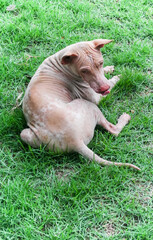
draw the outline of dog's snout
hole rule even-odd
[[[109,90],[110,86],[108,85],[104,85],[99,88],[99,92],[104,92]]]

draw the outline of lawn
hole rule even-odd
[[[153,116],[152,112],[153,100],[152,88],[153,50],[153,1],[141,0],[110,0],[106,1],[98,0],[83,0],[79,1],[73,0],[33,0],[29,1],[19,0],[0,0],[0,119],[0,240],[15,240],[19,239],[34,240],[70,240],[95,240],[99,239],[108,240],[151,240],[153,235],[153,213],[152,209],[153,181],[152,158]],[[131,121],[116,138],[100,127],[96,128],[94,137],[89,146],[99,155],[108,160],[122,162],[129,162],[141,168],[141,172],[126,168],[110,167],[102,167],[95,163],[91,163],[77,153],[65,154],[55,154],[47,151],[43,148],[33,149],[22,142],[20,138],[20,132],[27,126],[22,112],[22,108],[16,101],[17,97],[25,92],[28,83],[38,67],[45,58],[70,44],[81,41],[90,40],[100,38],[115,39],[102,49],[105,65],[115,65],[114,75],[122,74],[121,80],[108,96],[98,105],[108,120],[115,124],[118,117],[124,112],[131,114]],[[11,4],[16,5],[11,9],[7,7]],[[18,103],[22,100],[23,95],[18,101]],[[111,79],[111,74],[106,76]]]

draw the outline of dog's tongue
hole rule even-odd
[[[106,95],[110,93],[110,91],[108,90],[106,91],[101,93],[102,95]]]

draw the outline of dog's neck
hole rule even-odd
[[[69,66],[71,65],[65,65],[61,64],[60,57],[60,52],[57,53],[53,55],[48,58],[48,62],[52,65],[49,66],[56,72],[58,72],[58,74],[56,74],[56,78],[60,79],[71,93],[72,99],[79,98],[83,98],[84,96],[84,92],[85,88],[89,88],[89,84],[83,81],[81,77],[81,76],[78,75],[74,69]]]
[[[29,85],[29,89],[37,89],[37,92],[45,92],[45,96],[55,101],[58,99],[60,101],[65,102],[69,102],[77,98],[86,98],[85,91],[86,89],[90,88],[89,84],[82,80],[82,79],[73,68],[69,65],[63,65],[61,62],[61,51],[59,51],[59,52],[51,56],[44,60],[44,61],[40,66],[31,80],[30,84]]]

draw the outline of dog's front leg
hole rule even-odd
[[[86,89],[84,93],[84,99],[85,99],[97,105],[98,105],[101,99],[102,99],[102,95],[98,93],[96,93],[93,89],[89,87],[89,88]]]
[[[114,71],[114,66],[106,66],[104,69],[104,73],[106,74],[115,72]]]
[[[115,76],[109,80],[110,89],[108,90],[111,90],[116,84],[120,79],[120,75],[116,76]]]
[[[110,90],[111,90],[120,79],[120,75],[116,76],[113,77],[113,78],[109,80]],[[114,66],[106,66],[104,69],[104,73],[106,74],[115,72],[114,71]]]
[[[90,88],[90,90],[88,90],[87,97],[88,95],[88,100],[96,104],[97,105],[98,105],[102,98],[106,97],[108,95],[104,95],[96,93],[93,89]],[[113,88],[120,79],[120,74],[119,76],[115,76],[109,80],[108,81],[109,87],[110,85],[109,91]]]

